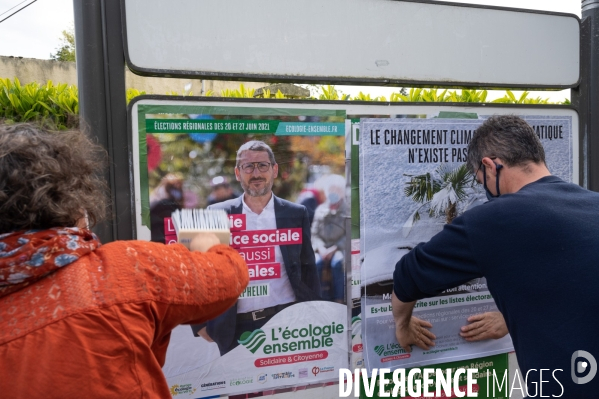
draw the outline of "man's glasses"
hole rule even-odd
[[[246,163],[242,165],[239,166],[239,169],[243,170],[246,174],[250,174],[254,172],[255,168],[256,168],[262,173],[266,172],[270,169],[271,163],[267,162],[253,162],[249,163]]]

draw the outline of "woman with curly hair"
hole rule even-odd
[[[171,331],[179,324],[202,323],[220,314],[232,305],[248,283],[247,265],[235,250],[220,244],[215,236],[207,234],[195,238],[193,248],[205,252],[190,251],[180,244],[167,245],[138,241],[117,241],[103,245],[89,228],[105,216],[105,185],[99,176],[102,166],[100,149],[79,131],[51,132],[25,124],[0,127],[0,391],[5,398],[155,398],[171,398],[162,370]]]

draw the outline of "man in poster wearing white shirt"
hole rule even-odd
[[[314,300],[319,300],[320,286],[315,263],[315,257],[311,244],[309,213],[305,207],[276,197],[272,191],[274,180],[278,174],[278,166],[271,148],[262,141],[249,141],[240,147],[237,154],[235,174],[245,193],[237,198],[213,205],[209,209],[223,209],[230,214],[245,214],[246,231],[267,231],[301,229],[301,242],[284,245],[276,245],[268,247],[269,258],[268,263],[273,267],[275,279],[254,279],[260,266],[250,258],[251,250],[245,255],[250,271],[251,283],[235,305],[222,315],[204,325],[192,326],[194,333],[218,344],[222,356],[237,346],[241,335],[246,331],[251,331],[260,328],[276,314],[285,308],[299,302]],[[269,295],[260,295],[267,291]]]

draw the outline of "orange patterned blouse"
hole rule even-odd
[[[93,234],[86,230],[70,229],[0,234],[0,397],[5,398],[171,398],[162,369],[171,332],[178,324],[201,323],[220,314],[232,305],[248,283],[247,265],[234,249],[219,244],[205,253],[191,252],[180,244],[168,245],[138,241],[118,241],[101,246]],[[7,288],[15,284],[20,285],[18,290]]]

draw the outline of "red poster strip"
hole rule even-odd
[[[246,215],[244,214],[229,214],[228,216],[230,224],[230,231],[243,231],[247,229],[246,224]]]
[[[167,244],[171,244],[179,242],[176,235],[168,235],[166,236],[165,237],[165,243]]]
[[[355,344],[354,346],[353,344],[352,351],[355,353],[359,353],[363,351],[363,344]]]
[[[272,279],[281,278],[281,267],[280,263],[271,263],[269,264],[248,264],[248,270],[250,278],[250,281],[254,281]]]
[[[263,358],[256,359],[254,363],[255,367],[264,367],[303,362],[322,360],[328,358],[328,352],[323,350],[324,351],[311,352],[307,353],[278,356]]]
[[[239,253],[244,259],[248,264],[255,264],[260,262],[264,262],[269,263],[275,262],[275,249],[274,245],[269,247],[261,247],[239,248],[238,251]]]
[[[250,231],[232,232],[231,235],[231,247],[236,248],[240,248],[279,245],[287,245],[302,244],[302,228],[291,228],[289,229],[257,230]]]
[[[165,236],[172,235],[176,235],[176,233],[171,217],[168,217],[164,218],[164,232]]]
[[[412,357],[411,356],[411,354],[401,354],[403,355],[398,355],[387,357],[381,359],[381,362],[387,362],[391,361],[404,359]]]

